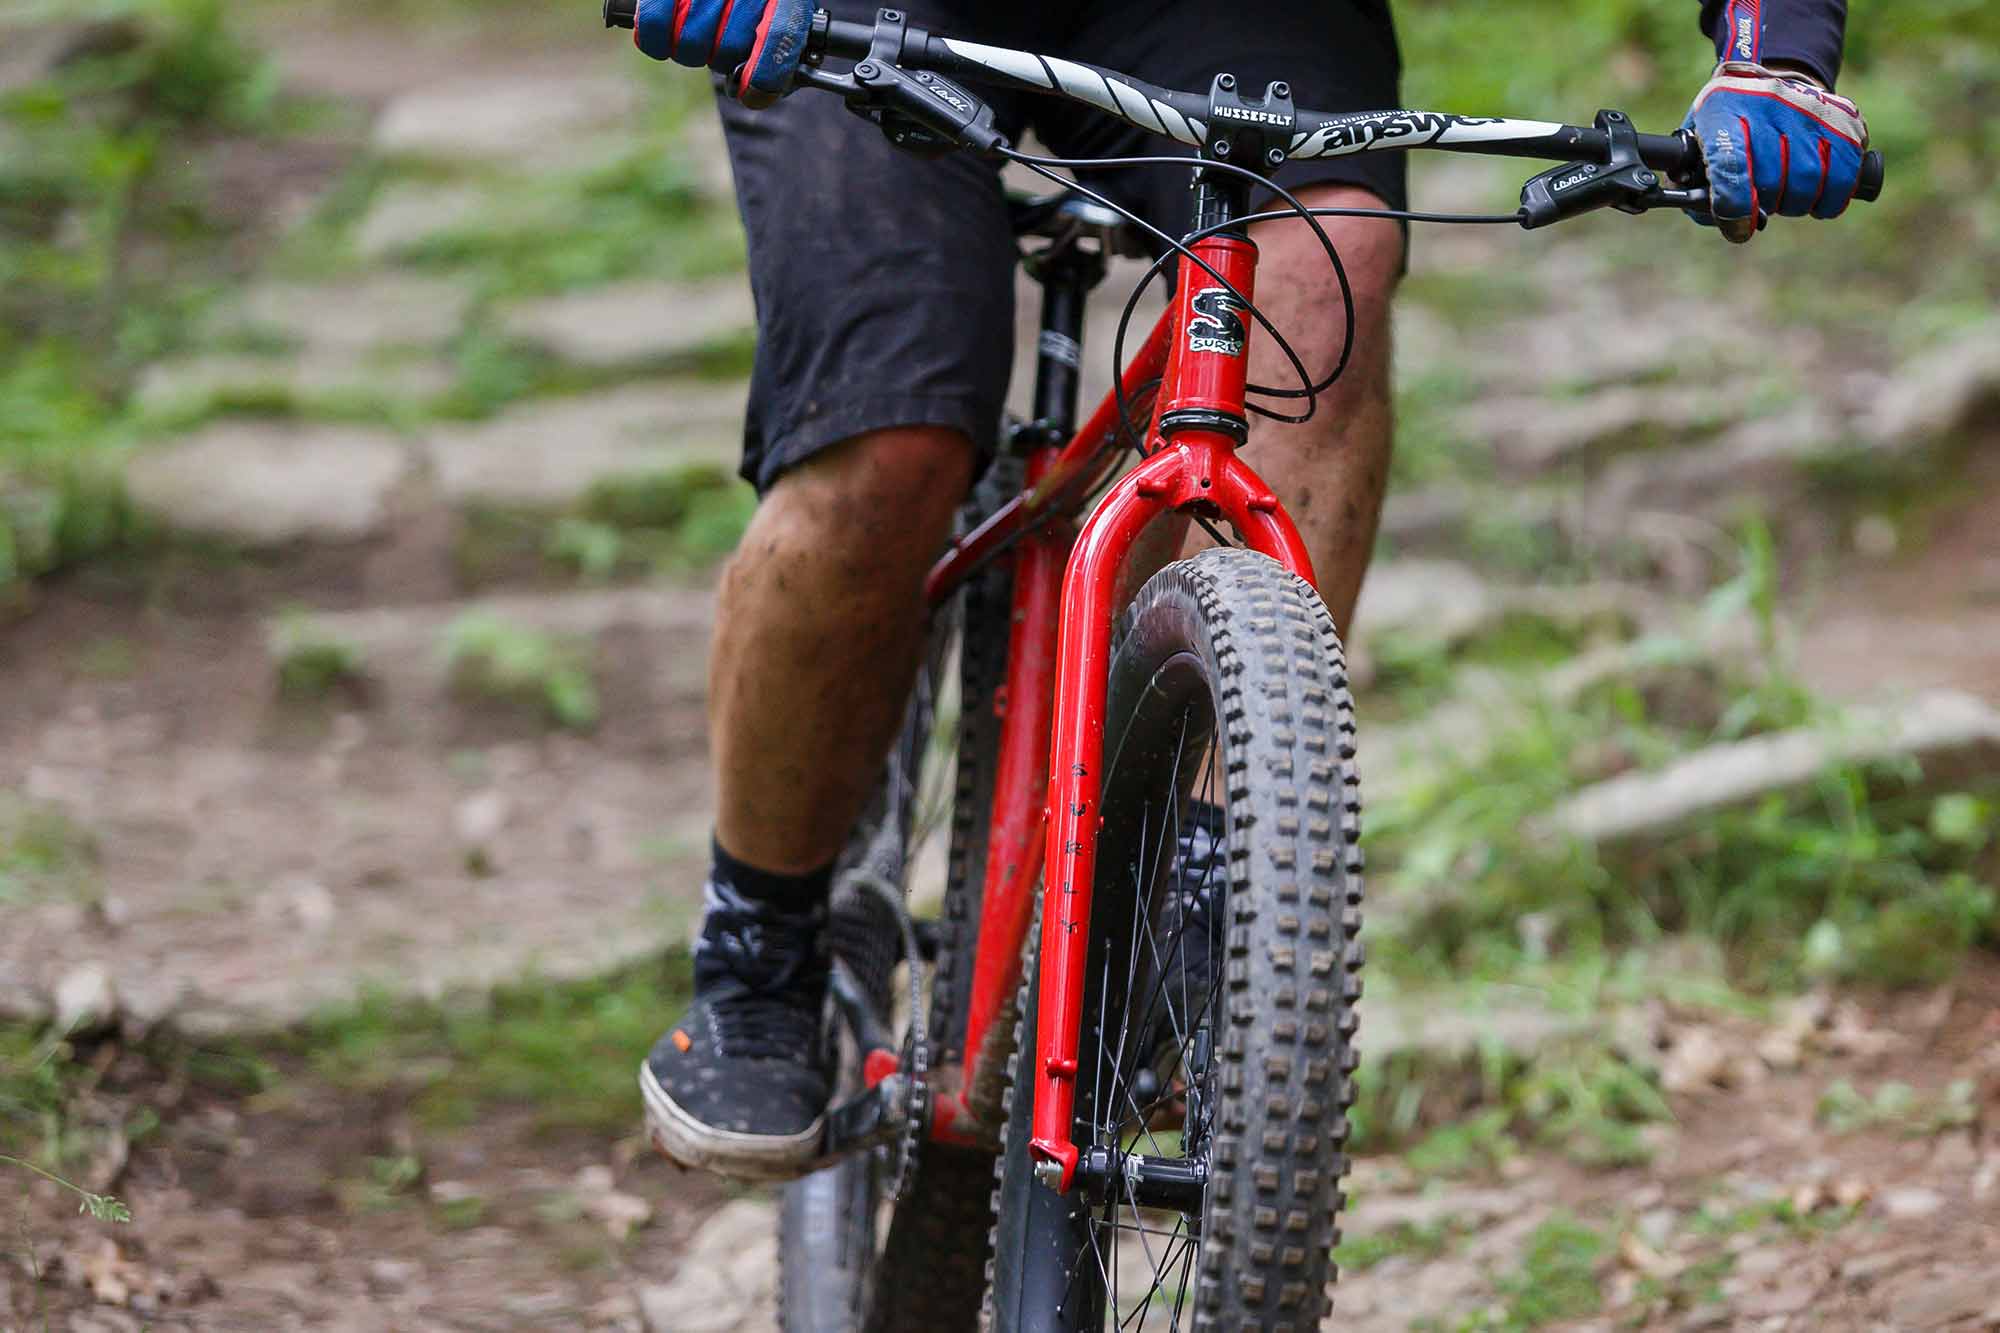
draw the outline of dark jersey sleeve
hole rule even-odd
[[[1831,88],[1839,74],[1844,42],[1846,0],[1702,0],[1700,27],[1715,41],[1720,59],[1791,63],[1805,68]]]

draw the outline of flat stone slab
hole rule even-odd
[[[662,649],[651,666],[652,683],[667,695],[658,701],[663,708],[677,698],[699,698],[705,690],[706,647],[714,613],[712,596],[705,590],[666,585],[637,586],[491,596],[458,601],[313,614],[315,627],[360,651],[370,678],[390,700],[420,710],[433,706],[447,683],[447,664],[442,649],[451,625],[467,615],[491,616],[509,625],[575,639],[599,640],[616,633],[653,641]],[[266,626],[266,640],[274,640],[284,631],[284,617]]]
[[[435,345],[458,334],[472,297],[468,291],[447,281],[410,274],[376,274],[341,283],[262,282],[248,289],[209,320],[208,331],[212,337],[259,336],[281,340],[309,350],[356,354],[373,348]]]
[[[259,547],[305,540],[354,540],[378,532],[388,520],[390,495],[410,472],[410,454],[395,436],[361,428],[276,422],[225,422],[182,440],[141,453],[127,466],[126,483],[134,502],[173,529]]]
[[[1509,615],[1526,614],[1560,625],[1581,626],[1604,620],[1642,621],[1655,612],[1655,600],[1641,589],[1608,583],[1561,587],[1524,587],[1491,583],[1470,566],[1444,559],[1412,558],[1384,561],[1370,570],[1355,613],[1363,647],[1368,636],[1385,632],[1410,635],[1451,647],[1495,627]]]
[[[451,390],[456,378],[452,368],[443,362],[420,359],[369,359],[336,352],[284,357],[215,354],[153,364],[143,371],[134,387],[133,404],[148,413],[200,412],[220,400],[269,396],[294,402],[422,400],[439,396]]]
[[[1356,1044],[1370,1063],[1393,1059],[1413,1060],[1431,1067],[1477,1061],[1485,1051],[1496,1048],[1525,1063],[1555,1046],[1588,1037],[1602,1030],[1602,1019],[1592,1015],[1559,1013],[1540,1007],[1475,1004],[1463,996],[1444,998],[1398,994],[1387,999],[1363,998],[1360,1008],[1361,1022]]]
[[[1920,446],[2000,418],[2000,320],[1990,320],[1941,347],[1909,361],[1886,382],[1859,423],[1866,434],[1892,448]]]
[[[423,444],[439,491],[452,502],[561,507],[580,499],[596,483],[608,478],[656,472],[692,463],[711,463],[732,472],[740,455],[744,386],[684,382],[634,386],[609,392],[518,407],[487,423],[434,430]]]
[[[1582,790],[1535,823],[1534,830],[1543,836],[1570,837],[1602,844],[1616,844],[1675,829],[1696,817],[1753,803],[1768,795],[1796,790],[1831,768],[1913,761],[1921,768],[1925,784],[1932,787],[2000,772],[2000,711],[1972,695],[1936,690],[1901,703],[1852,709],[1835,724],[1762,736],[1703,750],[1656,772],[1626,774]]]
[[[363,258],[380,259],[405,253],[431,241],[473,228],[488,216],[495,204],[491,191],[474,185],[405,182],[391,185],[379,192],[354,232],[354,248]]]
[[[1467,438],[1491,443],[1504,469],[1516,474],[1531,474],[1567,464],[1593,462],[1616,453],[1710,433],[1744,416],[1750,395],[1741,385],[1704,383],[1662,386],[1613,385],[1576,397],[1555,400],[1542,395],[1488,396],[1457,413],[1457,429]]]
[[[722,340],[754,330],[757,317],[746,278],[738,277],[697,285],[651,282],[633,283],[565,294],[514,307],[503,316],[502,326],[509,335],[541,346],[569,364],[597,368],[652,364],[684,357]]]
[[[608,65],[604,74],[527,73],[504,82],[482,77],[445,81],[395,97],[383,110],[372,137],[378,153],[418,157],[513,162],[546,154],[571,157],[594,140],[591,132],[619,126],[638,110],[640,99],[635,81],[615,74]]]

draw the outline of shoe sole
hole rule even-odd
[[[686,1168],[703,1170],[737,1178],[774,1181],[795,1179],[811,1173],[818,1164],[825,1120],[823,1115],[805,1130],[789,1136],[757,1135],[720,1130],[701,1122],[674,1102],[657,1081],[648,1064],[641,1063],[639,1081],[647,1124],[654,1144],[667,1158]]]

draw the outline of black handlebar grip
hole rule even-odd
[[[603,14],[606,28],[634,29],[636,23],[636,13],[639,0],[605,0]]]
[[[1879,197],[1884,182],[1885,166],[1883,155],[1878,151],[1865,152],[1862,160],[1855,197],[1860,200],[1871,202]]]

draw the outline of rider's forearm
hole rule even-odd
[[[1701,27],[1715,41],[1720,59],[1793,67],[1809,74],[1826,87],[1832,88],[1841,69],[1847,0],[1702,0]]]

